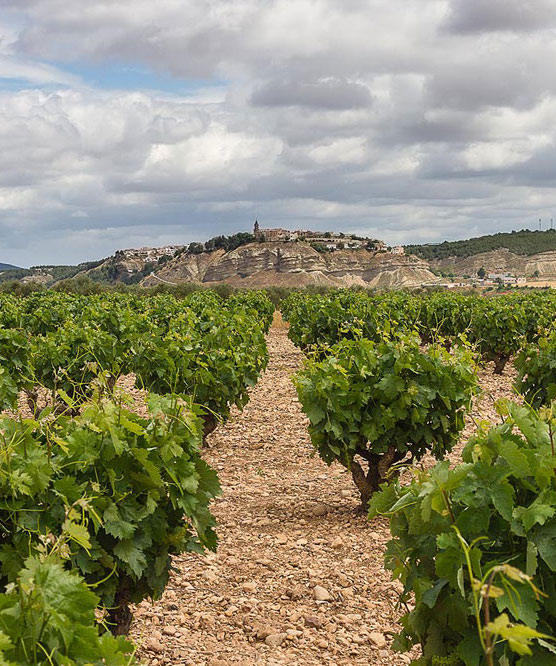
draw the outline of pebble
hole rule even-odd
[[[332,595],[331,595],[327,589],[319,585],[316,585],[313,590],[313,595],[316,601],[329,601],[333,599]]]
[[[322,504],[318,504],[313,507],[313,508],[312,512],[314,516],[321,517],[327,515],[328,511],[328,507],[326,505]]]
[[[269,635],[275,635],[278,633],[274,627],[266,626],[258,626],[255,631],[255,635],[257,639],[262,641],[266,639]]]
[[[203,573],[204,578],[206,579],[208,583],[212,584],[213,583],[217,580],[217,575],[212,571],[210,570]]]
[[[369,637],[371,642],[376,646],[376,647],[381,648],[385,647],[387,644],[386,640],[383,634],[378,632],[371,632]]]
[[[268,635],[265,639],[265,644],[271,647],[279,647],[283,643],[287,636],[287,633],[280,633],[276,634],[272,634]]]

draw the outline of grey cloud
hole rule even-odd
[[[510,173],[511,181],[515,184],[542,187],[554,188],[556,181],[556,140],[555,142],[539,150],[528,159],[513,168]]]
[[[522,32],[553,28],[556,24],[556,8],[552,0],[452,0],[450,10],[444,27],[451,32],[469,34],[496,31],[503,31]]]
[[[527,63],[510,57],[508,52],[501,58],[487,54],[471,61],[457,62],[441,65],[430,76],[426,85],[429,106],[440,108],[445,107],[462,110],[480,109],[487,107],[512,107],[518,109],[526,109],[534,107],[548,94],[552,94],[556,89],[556,81],[550,71],[546,69],[546,58],[532,59]]]
[[[438,111],[433,114],[426,114],[403,120],[379,137],[381,143],[392,146],[397,145],[437,143],[466,145],[471,142],[488,139],[491,135],[493,127],[487,120],[476,115],[459,111],[446,110]]]
[[[313,82],[299,81],[292,81],[268,82],[256,89],[251,98],[252,105],[273,107],[296,106],[326,110],[340,110],[364,108],[371,106],[372,102],[371,94],[366,85],[342,79],[327,79]]]

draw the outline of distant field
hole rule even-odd
[[[537,279],[539,280],[531,279],[527,280],[526,286],[539,288],[546,287],[556,288],[556,277],[552,278],[546,279]]]

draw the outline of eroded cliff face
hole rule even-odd
[[[537,270],[540,276],[556,276],[556,251],[551,251],[529,256],[515,254],[505,248],[464,258],[450,257],[445,259],[431,261],[431,267],[445,271],[450,271],[457,275],[476,275],[477,271],[483,266],[488,273],[508,272],[520,276],[532,276]]]
[[[399,256],[388,253],[372,253],[365,250],[338,250],[327,253],[320,253],[306,243],[253,243],[229,252],[219,251],[197,255],[184,254],[169,262],[152,276],[145,278],[142,284],[153,285],[160,281],[173,282],[200,282],[208,285],[221,283],[250,287],[283,286],[296,287],[310,285],[345,286],[359,286],[383,288],[411,287],[435,280],[426,262],[413,256]]]

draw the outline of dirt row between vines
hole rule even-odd
[[[218,470],[224,493],[211,507],[218,521],[219,544],[217,553],[206,557],[190,554],[175,559],[176,570],[161,600],[139,604],[131,634],[140,645],[139,656],[146,664],[195,666],[262,665],[407,665],[411,657],[391,651],[391,634],[397,630],[397,585],[383,567],[383,553],[390,534],[385,520],[377,519],[371,522],[356,513],[358,502],[350,477],[338,464],[328,468],[313,452],[291,377],[304,358],[288,339],[285,327],[273,327],[268,337],[271,364],[253,391],[248,406],[212,435],[205,459]],[[494,420],[493,399],[511,395],[511,371],[495,379],[488,370],[480,374],[485,393],[474,408],[466,434],[471,432],[480,418]]]

